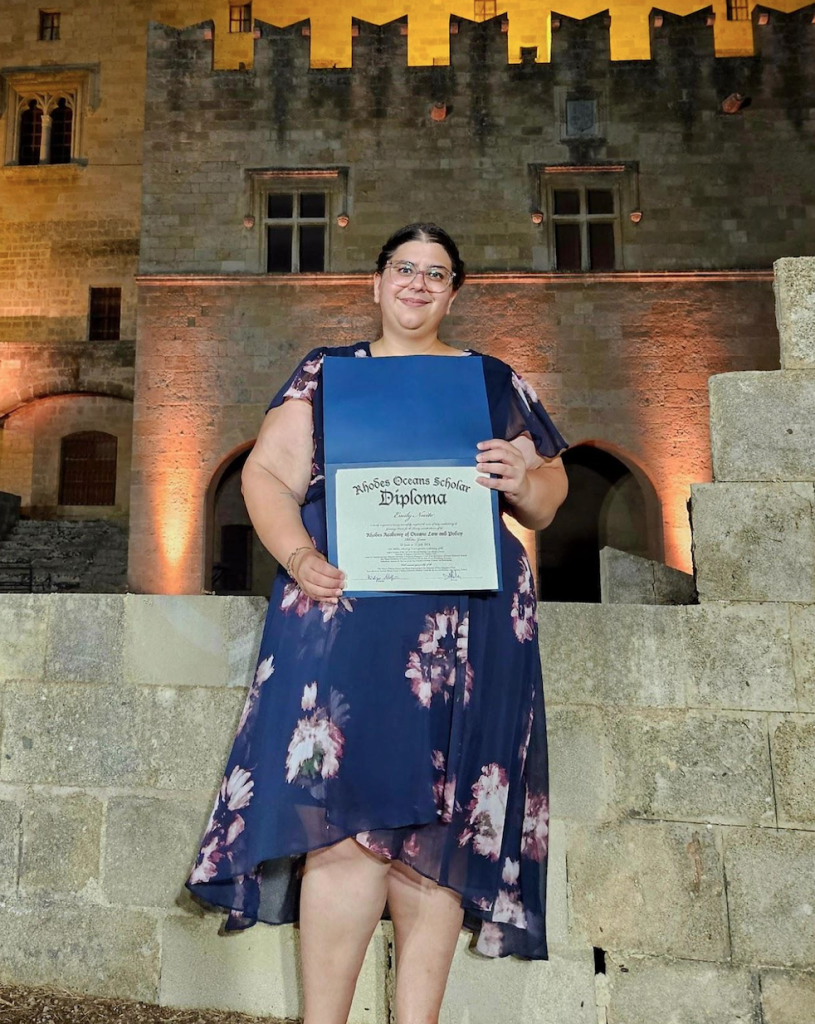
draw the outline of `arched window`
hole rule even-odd
[[[117,450],[117,436],[99,431],[82,431],[62,437],[61,450],[59,505],[115,505]]]
[[[40,163],[40,152],[42,137],[42,124],[43,112],[36,100],[32,99],[23,110],[20,119],[18,161],[19,165],[35,165]]]
[[[49,161],[52,164],[70,163],[72,153],[73,112],[65,97],[61,97],[51,112],[51,127]]]

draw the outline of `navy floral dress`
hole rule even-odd
[[[546,959],[545,901],[549,811],[546,732],[532,572],[523,548],[502,520],[500,532],[504,590],[496,593],[439,594],[343,599],[336,605],[309,599],[281,567],[274,583],[257,663],[219,791],[187,888],[204,901],[229,910],[226,931],[298,920],[300,883],[306,852],[351,837],[378,855],[398,860],[460,894],[465,926],[477,935],[476,948],[485,955]],[[482,355],[494,437],[511,440],[527,432],[541,456],[553,457],[567,447],[531,387],[500,360]],[[314,439],[313,473],[302,510],[303,522],[320,551],[326,552],[321,371],[324,356],[370,357],[368,342],[311,351],[270,404],[271,409],[290,399],[312,403]]]

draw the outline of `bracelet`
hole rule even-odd
[[[304,545],[296,548],[292,551],[287,560],[285,568],[288,575],[293,579],[292,568],[294,560],[297,554],[304,550],[314,549],[312,545]]]

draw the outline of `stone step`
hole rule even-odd
[[[709,379],[711,448],[714,480],[719,481],[815,481],[815,447],[812,440],[815,435],[815,372],[807,370],[785,370],[781,371],[750,371],[715,375]]]
[[[796,258],[782,258],[774,263],[774,287],[776,318],[780,340],[781,367],[785,369],[815,369],[815,257],[800,257]]]
[[[691,519],[696,580],[700,601],[773,601],[815,603],[815,485],[809,482],[783,483],[751,482],[717,482],[691,485]]]

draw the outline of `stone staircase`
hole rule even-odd
[[[65,521],[20,520],[0,543],[0,593],[31,592],[41,593],[71,591],[82,593],[122,593],[126,591],[126,581],[128,534],[125,526],[105,520]]]

